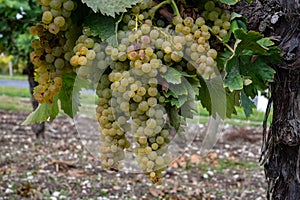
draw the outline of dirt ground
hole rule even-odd
[[[30,126],[20,126],[29,113],[24,113],[0,110],[0,199],[49,199],[53,200],[60,199],[91,199],[104,200],[117,199],[138,200],[142,199],[197,200],[210,200],[215,199],[234,200],[238,199],[247,200],[258,200],[265,199],[267,185],[264,176],[263,169],[258,162],[260,153],[261,137],[261,128],[253,127],[240,127],[224,126],[222,137],[207,154],[199,154],[201,145],[201,137],[196,137],[192,144],[184,150],[181,156],[168,167],[163,179],[163,184],[159,186],[152,185],[146,176],[142,174],[132,173],[107,171],[102,169],[99,162],[85,149],[83,142],[89,138],[80,138],[72,120],[65,116],[61,116],[52,123],[46,123],[45,139],[37,139]]]

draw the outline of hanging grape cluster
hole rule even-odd
[[[71,15],[76,7],[76,3],[71,0],[40,0],[39,3],[41,4],[43,12],[42,18],[42,22],[30,28],[31,35],[40,37],[38,39],[34,39],[31,44],[34,50],[31,54],[31,60],[35,67],[35,70],[37,74],[35,78],[39,85],[35,88],[33,96],[40,103],[52,103],[55,95],[59,93],[62,85],[61,74],[73,71],[73,68],[70,63],[70,60],[73,54],[73,50],[74,44],[81,30],[75,23],[72,23]]]
[[[153,183],[161,183],[162,173],[166,166],[172,162],[171,157],[167,155],[168,146],[176,128],[170,122],[170,116],[167,109],[172,106],[166,94],[169,88],[169,83],[162,77],[172,68],[189,75],[208,79],[215,76],[217,52],[210,44],[211,40],[221,40],[227,36],[230,28],[230,13],[221,9],[212,1],[208,1],[204,6],[203,12],[199,14],[197,18],[188,17],[182,18],[177,11],[170,26],[162,19],[155,20],[156,12],[160,7],[171,2],[167,0],[157,5],[151,0],[146,0],[134,6],[122,16],[122,20],[118,25],[117,44],[113,44],[107,41],[103,41],[98,37],[94,35],[89,27],[79,28],[72,20],[72,13],[76,8],[76,2],[69,0],[39,0],[44,12],[41,23],[31,28],[32,35],[36,35],[40,38],[32,41],[32,46],[35,50],[31,56],[33,64],[36,66],[38,85],[35,90],[34,97],[41,103],[51,103],[55,94],[59,93],[62,82],[61,74],[72,71],[76,71],[78,78],[87,79],[97,83],[97,90],[98,102],[96,110],[96,118],[99,123],[101,160],[103,168],[122,168],[122,161],[125,157],[125,150],[129,149],[133,151],[140,169],[148,175]],[[129,135],[133,137],[134,145],[130,144]]]

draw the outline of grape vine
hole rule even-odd
[[[225,10],[219,1],[206,1],[202,4],[192,3],[193,7],[199,7],[193,14],[182,17],[177,5],[186,6],[182,1],[168,0],[163,1],[143,0],[134,2],[124,1],[129,9],[116,16],[120,9],[101,14],[93,12],[99,7],[89,1],[82,1],[92,9],[78,10],[86,5],[74,0],[39,0],[43,11],[41,22],[30,29],[31,34],[40,37],[32,41],[33,52],[30,57],[36,68],[36,80],[40,83],[35,89],[34,96],[41,104],[39,109],[28,117],[25,123],[32,123],[54,118],[57,111],[57,100],[61,100],[61,108],[72,117],[77,108],[72,110],[66,104],[72,104],[71,92],[66,91],[74,82],[76,77],[96,86],[98,100],[95,117],[99,123],[99,128],[101,145],[100,150],[102,167],[121,169],[126,150],[131,149],[140,168],[147,175],[153,183],[161,184],[164,169],[173,161],[168,154],[168,146],[175,134],[181,134],[188,118],[193,118],[198,111],[197,103],[198,101],[214,116],[218,115],[224,118],[235,112],[235,105],[243,105],[246,115],[250,115],[253,105],[249,97],[253,98],[259,90],[264,90],[272,79],[274,72],[269,65],[279,60],[269,58],[280,54],[272,41],[255,32],[247,31],[242,16]],[[210,86],[220,76],[224,81],[223,90],[211,96]],[[133,138],[133,146],[128,138],[130,134]],[[216,100],[219,108],[215,108]],[[253,55],[257,59],[253,62]]]

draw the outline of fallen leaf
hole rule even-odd
[[[164,192],[158,189],[154,188],[149,188],[149,192],[155,197],[163,196],[164,194]]]
[[[72,177],[77,177],[84,176],[86,174],[84,170],[80,169],[70,169],[69,171],[68,169],[68,174]]]
[[[193,154],[192,156],[191,154],[190,161],[191,163],[195,164],[199,163],[201,159],[199,155],[195,154]]]
[[[112,190],[120,190],[122,188],[120,186],[116,185],[115,184],[112,188],[114,189]]]
[[[207,157],[212,160],[216,159],[218,157],[217,153],[213,152],[211,152],[207,154]]]

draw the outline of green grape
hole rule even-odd
[[[182,31],[185,26],[182,24],[177,24],[175,27],[175,31],[179,33],[182,32]]]
[[[172,21],[174,25],[181,24],[183,23],[183,18],[182,20],[181,16],[175,16]]]
[[[56,69],[63,69],[64,67],[65,62],[64,59],[60,58],[58,58],[54,61],[54,65]]]
[[[219,35],[222,39],[223,38],[227,36],[227,31],[225,29],[221,29],[219,33]]]
[[[220,27],[224,26],[223,25],[223,21],[221,19],[217,19],[214,21],[214,25]]]
[[[50,23],[48,27],[49,32],[56,35],[59,31],[60,30],[58,26],[57,27],[54,23]]]
[[[158,32],[160,31],[153,29],[155,30],[151,30],[149,36],[150,34],[150,38],[154,40],[157,40],[155,39],[159,38],[160,33]]]
[[[141,26],[141,30],[143,34],[148,34],[150,31],[151,27],[147,24],[142,24]]]
[[[223,29],[228,30],[230,29],[231,25],[229,21],[227,21],[223,22],[223,26],[222,24]]]
[[[43,23],[48,24],[50,24],[52,22],[53,16],[51,12],[49,11],[45,11],[44,13],[43,11],[42,19]]]
[[[213,11],[215,8],[215,3],[212,1],[207,1],[204,6],[205,10],[209,11]]]
[[[151,70],[151,65],[149,63],[145,63],[141,66],[143,67],[141,68],[144,73],[149,73]]]
[[[218,26],[213,26],[212,29],[213,34],[219,34],[220,30],[220,27]]]
[[[90,60],[94,60],[96,56],[96,54],[94,50],[88,50],[86,54],[86,58]]]
[[[51,54],[46,54],[45,59],[46,62],[49,63],[53,63],[55,59],[55,57]]]
[[[145,101],[141,101],[143,102],[140,102],[138,106],[139,110],[143,111],[141,112],[146,112],[149,108],[148,103]]]
[[[49,5],[51,8],[55,9],[59,9],[61,7],[62,3],[62,1],[60,0],[52,0]]]
[[[231,15],[229,11],[226,10],[225,9],[221,15],[221,20],[225,22],[226,21],[230,21]]]
[[[68,11],[72,11],[73,10],[75,6],[73,1],[69,0],[63,3],[63,8]]]
[[[146,93],[146,89],[143,87],[139,87],[137,91],[137,95],[142,96],[144,96]]]
[[[165,142],[164,137],[160,136],[159,136],[156,138],[156,143],[159,145],[165,144],[163,143]]]
[[[205,23],[205,21],[203,17],[198,17],[195,22],[195,24],[199,27],[203,26]]]
[[[211,59],[216,59],[217,57],[217,51],[215,49],[211,49],[207,52],[207,56],[213,58]]]
[[[193,28],[194,23],[194,19],[190,17],[186,17],[183,21],[184,25],[191,28],[192,26]]]
[[[186,35],[190,34],[191,30],[191,28],[187,26],[184,26],[181,31],[182,33]]]
[[[211,11],[210,13],[209,11],[208,18],[209,20],[214,21],[218,19],[219,15],[219,13],[215,11]]]
[[[65,24],[65,18],[61,16],[58,16],[54,18],[54,24],[59,27],[63,27]]]

